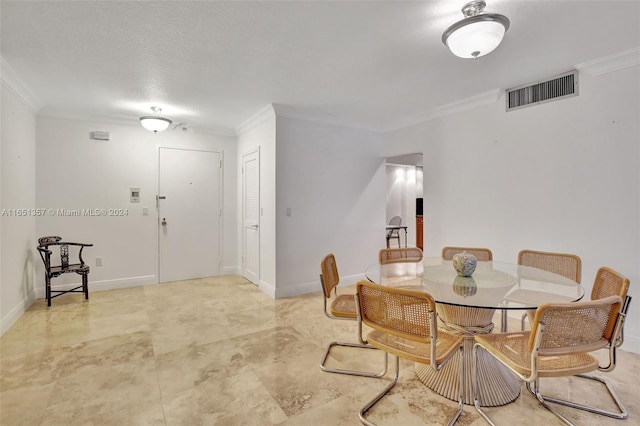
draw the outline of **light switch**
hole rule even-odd
[[[146,206],[142,208],[142,214],[144,215],[148,215],[149,213],[148,206],[147,208]]]
[[[130,190],[130,202],[133,203],[139,203],[140,201],[140,188],[138,187],[131,187]]]

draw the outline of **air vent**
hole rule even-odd
[[[550,80],[529,84],[515,88],[506,90],[506,110],[510,111],[534,105],[557,100],[578,95],[578,70],[573,70]]]

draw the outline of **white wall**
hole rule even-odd
[[[385,246],[385,172],[384,159],[379,154],[379,135],[370,132],[277,116],[277,217],[276,221],[277,237],[277,297],[283,297],[320,290],[319,267],[321,259],[328,253],[335,253],[342,283],[348,284],[364,277],[363,273],[367,266],[376,261],[378,250]],[[286,208],[291,208],[291,216],[286,215]]]
[[[260,275],[258,285],[262,291],[274,298],[276,291],[276,222],[275,218],[276,204],[276,117],[272,106],[268,105],[252,117],[243,125],[238,137],[237,158],[238,181],[237,188],[238,197],[237,208],[238,237],[237,244],[237,262],[239,268],[237,273],[242,274],[242,260],[242,182],[241,171],[243,155],[257,148],[260,148],[260,207],[261,211],[260,222]]]
[[[506,113],[502,98],[498,103],[386,134],[382,152],[387,156],[416,151],[424,152],[425,255],[438,255],[442,245],[488,246],[493,250],[495,259],[515,262],[518,251],[523,248],[575,253],[583,259],[583,283],[589,293],[597,269],[606,264],[632,279],[630,295],[640,301],[640,266],[640,89],[639,70],[637,66],[594,77],[580,73],[580,96]],[[625,349],[640,353],[640,310],[632,303],[626,329]]]
[[[36,207],[35,157],[36,141],[36,116],[3,82],[0,86],[1,108],[0,112],[1,130],[1,185],[0,209],[5,212],[0,218],[1,241],[0,258],[0,334],[5,332],[31,304],[35,298],[34,286],[41,284],[42,280],[34,275],[35,264],[40,261],[36,248],[37,244],[35,216],[15,216],[11,209],[32,209]]]
[[[65,217],[49,214],[37,220],[37,235],[59,235],[68,240],[94,243],[94,247],[85,249],[84,258],[91,267],[90,280],[92,291],[120,287],[157,283],[158,263],[157,215],[155,198],[158,186],[158,147],[174,147],[212,150],[222,152],[225,160],[223,170],[223,259],[222,272],[235,273],[237,269],[236,202],[237,198],[236,145],[234,137],[169,130],[154,135],[142,127],[55,118],[37,117],[37,206],[46,209],[98,209],[122,208],[130,210],[125,217]],[[129,203],[129,187],[141,187],[141,199],[139,204]],[[110,141],[91,140],[89,133],[97,130],[110,132]],[[73,282],[77,277],[69,275],[57,278],[57,283]],[[95,257],[103,257],[103,267],[95,266]],[[142,216],[143,206],[149,207],[149,216]]]

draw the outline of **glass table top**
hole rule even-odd
[[[572,302],[580,300],[584,295],[584,288],[565,277],[540,269],[502,262],[479,262],[471,277],[459,277],[451,262],[438,258],[425,258],[421,263],[392,263],[383,265],[373,264],[366,269],[365,274],[368,280],[385,285],[422,290],[431,294],[438,303],[479,308],[522,309],[535,309],[543,303],[558,302]]]

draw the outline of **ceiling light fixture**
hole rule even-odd
[[[452,53],[457,56],[463,58],[477,58],[485,55],[493,51],[501,42],[510,24],[509,19],[505,16],[498,14],[481,14],[486,6],[486,2],[481,0],[479,1],[472,1],[464,5],[461,10],[465,18],[453,24],[443,33],[442,38],[443,43],[448,46]]]
[[[146,129],[155,133],[166,130],[173,121],[160,115],[162,108],[154,106],[151,109],[154,115],[150,116],[143,116],[139,118],[141,125]]]

